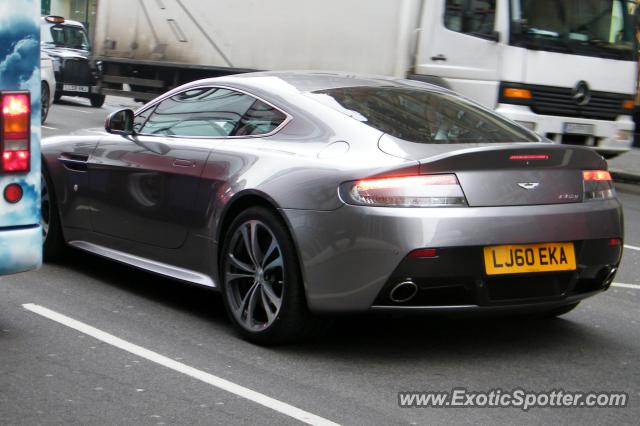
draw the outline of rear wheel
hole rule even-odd
[[[320,319],[313,317],[307,307],[303,284],[294,245],[286,227],[272,211],[261,207],[246,209],[232,222],[224,242],[221,254],[221,279],[223,297],[227,311],[234,325],[245,339],[261,345],[270,345],[303,339],[317,333],[323,325]]]
[[[41,86],[41,124],[44,124],[49,112],[51,99],[50,96],[50,91],[47,83],[42,81]]]
[[[65,249],[65,244],[63,239],[59,216],[56,204],[55,196],[50,178],[43,167],[41,178],[41,225],[43,232],[43,257],[45,261],[53,261],[58,260],[63,257]]]
[[[102,107],[105,101],[105,95],[91,95],[90,98],[90,102],[92,107],[98,108]]]

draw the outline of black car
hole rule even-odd
[[[57,102],[64,95],[85,97],[89,99],[93,107],[101,107],[106,97],[99,93],[96,86],[97,70],[92,68],[90,60],[91,46],[85,28],[80,22],[67,20],[59,16],[46,16],[41,19],[41,36],[42,50],[52,58],[55,75],[57,81],[54,98]]]

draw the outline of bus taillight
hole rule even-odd
[[[2,108],[0,116],[0,158],[3,172],[28,172],[30,169],[30,140],[31,136],[30,125],[30,117],[31,113],[30,96],[28,91],[0,91],[0,104]]]

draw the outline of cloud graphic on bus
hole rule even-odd
[[[0,88],[24,88],[32,79],[34,72],[38,73],[38,68],[40,55],[39,36],[39,29],[37,23],[32,20],[20,19],[15,22],[8,24],[6,19],[0,20]]]
[[[28,270],[40,263],[42,246],[41,233],[39,238],[26,238],[21,234],[9,232],[5,232],[0,239],[0,252],[4,256],[0,262],[0,275]]]

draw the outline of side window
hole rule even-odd
[[[235,133],[236,136],[254,135],[269,134],[277,128],[285,121],[286,117],[283,113],[262,101],[256,100],[243,117],[238,128]]]
[[[444,23],[446,28],[456,32],[462,32],[463,24],[462,26],[463,16],[463,6],[466,1],[464,0],[447,0],[445,7]]]
[[[133,129],[135,133],[140,133],[144,125],[148,118],[155,109],[155,107],[152,107],[148,109],[135,116],[134,120]]]
[[[493,35],[495,27],[496,0],[446,0],[444,21],[445,27],[453,31],[460,32],[472,35]]]
[[[142,126],[139,132],[144,134],[195,137],[222,137],[229,136],[255,101],[253,97],[231,90],[219,88],[199,88],[179,93],[159,103]]]

